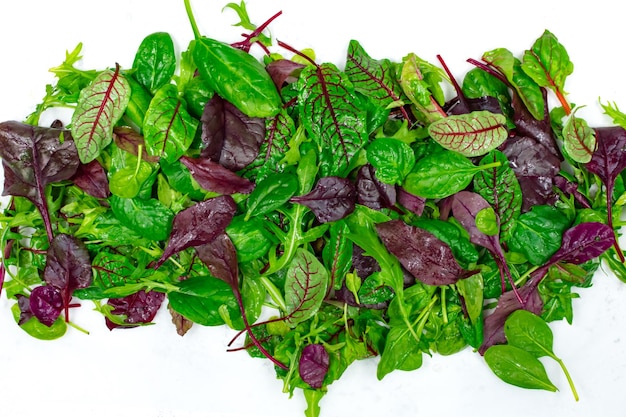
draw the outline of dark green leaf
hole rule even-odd
[[[558,390],[548,378],[546,371],[543,365],[536,357],[522,349],[509,345],[495,345],[488,348],[484,355],[485,360],[494,373],[501,379],[510,384],[529,389],[542,389],[554,392]]]
[[[156,32],[145,37],[141,43],[135,56],[133,67],[135,71],[133,75],[145,88],[153,94],[155,94],[157,90],[170,81],[176,69],[176,58],[173,41],[170,35],[164,32]]]

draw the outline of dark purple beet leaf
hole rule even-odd
[[[32,313],[41,323],[49,327],[56,321],[64,307],[63,299],[60,292],[54,287],[47,285],[35,287],[31,293],[29,306]]]
[[[258,154],[260,146],[265,138],[265,119],[248,117],[233,105],[216,94],[207,102],[201,119],[202,123],[202,141],[204,148],[201,154],[202,158],[208,158],[233,171],[239,171],[255,160]]]
[[[18,321],[18,325],[21,325],[25,323],[33,317],[33,314],[30,307],[30,298],[21,294],[16,294],[15,298],[17,299],[18,303],[18,307],[20,311],[20,316]]]
[[[316,389],[322,388],[324,380],[329,368],[330,359],[328,353],[322,344],[308,344],[303,350],[298,364],[299,374],[303,381],[313,388]]]
[[[427,231],[407,224],[400,220],[392,220],[387,222],[377,224],[376,228],[379,236],[389,252],[396,256],[401,264],[405,268],[418,280],[429,285],[447,285],[455,283],[464,276],[464,271],[457,263],[449,246]]]
[[[180,212],[174,217],[172,229],[167,245],[161,257],[153,267],[156,269],[171,256],[187,248],[202,245],[211,241],[224,232],[225,228],[229,225],[237,209],[236,202],[229,196],[219,196],[198,203]]]
[[[355,186],[348,179],[332,176],[321,178],[317,183],[311,192],[305,195],[290,198],[291,202],[300,204],[306,206],[312,210],[318,220],[323,223],[339,220],[349,214],[354,210],[356,201],[356,195]]]
[[[549,265],[559,262],[564,262],[576,264],[581,264],[599,257],[603,253],[610,248],[614,241],[614,233],[611,227],[601,223],[593,222],[579,224],[569,229],[563,234],[561,248],[550,258]]]
[[[121,325],[113,322],[105,317],[107,327],[111,330],[118,328],[129,328],[152,322],[162,303],[165,298],[165,294],[157,291],[151,291],[147,292],[142,290],[130,295],[122,298],[115,298],[109,299],[107,304],[112,307],[111,314],[125,316],[124,323],[127,325]]]
[[[73,292],[77,289],[89,287],[93,279],[91,259],[88,251],[83,242],[73,236],[65,234],[59,234],[53,239],[47,252],[47,259],[43,277],[47,284],[57,290],[61,295],[65,312],[65,319],[69,322],[69,308]]]
[[[408,210],[412,212],[418,216],[421,216],[423,212],[425,207],[426,199],[409,193],[401,187],[397,187],[397,199],[398,203]]]
[[[288,84],[295,82],[298,78],[293,74],[305,67],[304,65],[285,59],[280,59],[271,62],[265,67],[271,77],[274,83],[279,90],[287,83]]]
[[[517,93],[513,89],[512,107],[514,111],[513,119],[516,129],[515,129],[517,136],[522,136],[530,138],[542,145],[554,156],[559,159],[562,159],[554,135],[550,121],[549,110],[547,103],[547,91],[542,88],[542,92],[544,99],[544,118],[540,120],[535,119],[529,111]]]
[[[96,159],[86,164],[80,164],[75,174],[71,179],[74,184],[93,197],[101,199],[106,199],[110,194],[109,185],[107,175],[103,167]]]
[[[375,176],[375,168],[369,164],[365,164],[358,172],[356,185],[357,189],[357,199],[358,203],[366,206],[375,210],[392,207],[395,205],[397,196],[395,186],[383,183]]]
[[[228,195],[237,193],[248,194],[254,189],[254,183],[246,179],[239,176],[232,171],[217,163],[205,158],[192,158],[184,156],[179,159],[189,170],[191,174],[201,187],[209,191]]]

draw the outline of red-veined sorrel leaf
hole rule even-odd
[[[144,119],[144,135],[147,151],[149,155],[158,157],[172,163],[179,159],[191,145],[199,122],[187,112],[185,102],[179,97],[177,87],[173,84],[167,84],[159,89],[151,101]]]
[[[569,103],[565,100],[564,93],[565,95],[564,86],[566,78],[573,72],[574,67],[564,46],[558,42],[557,37],[546,29],[540,38],[536,40],[531,49],[525,52],[522,61],[522,70],[536,82],[539,86],[551,89],[557,96],[566,113],[569,114],[571,110]]]
[[[500,234],[502,238],[506,239],[509,235],[515,219],[520,214],[522,205],[522,196],[520,186],[515,174],[509,165],[509,161],[503,153],[497,150],[493,150],[481,160],[480,165],[493,164],[492,168],[480,171],[474,177],[474,189],[479,194],[492,206],[498,216],[500,223]],[[492,163],[500,162],[499,167]]]
[[[78,103],[72,117],[71,128],[81,162],[87,163],[98,157],[102,149],[112,141],[112,135],[114,126],[123,115],[130,99],[131,88],[128,82],[120,72],[120,68],[118,64],[115,70],[106,70],[100,73],[91,84],[80,92]]]
[[[161,257],[154,266],[155,270],[168,258],[174,254],[189,247],[202,245],[211,241],[224,232],[226,228],[232,219],[237,209],[236,202],[229,196],[219,196],[198,203],[180,212],[174,217],[171,235],[170,235],[167,246]]]
[[[304,195],[290,198],[290,201],[296,203],[309,207],[313,212],[318,220],[323,223],[339,220],[352,212],[354,209],[356,201],[356,190],[354,184],[348,179],[336,177],[323,177],[317,183],[312,191]]]
[[[61,295],[57,289],[48,285],[43,285],[34,288],[30,295],[29,307],[33,315],[43,324],[49,327],[54,323],[60,314],[64,306],[63,299]]]
[[[105,319],[107,327],[111,330],[115,328],[129,328],[152,322],[162,303],[165,298],[165,294],[157,291],[145,291],[141,290],[131,295],[121,298],[110,298],[106,304],[112,307],[111,312],[114,315],[124,316],[124,324],[114,323],[107,316]]]
[[[237,193],[248,194],[254,189],[255,185],[253,182],[239,176],[232,171],[217,163],[205,158],[192,158],[184,156],[179,159],[189,170],[193,177],[201,187],[207,190],[221,194],[233,194]]]
[[[304,347],[298,365],[299,374],[303,381],[313,388],[322,388],[324,380],[329,368],[330,358],[328,353],[322,344],[309,344]]]
[[[577,117],[573,113],[567,119],[563,127],[562,133],[564,149],[569,156],[575,161],[581,163],[588,163],[591,159],[594,152],[597,146],[597,142],[594,130],[590,128],[585,120]]]
[[[285,282],[285,297],[287,313],[285,320],[288,325],[294,327],[298,324],[314,316],[321,305],[326,295],[328,280],[328,272],[318,259],[312,254],[305,249],[299,248],[291,262],[286,275]]]
[[[201,156],[212,160],[233,171],[238,171],[244,168],[256,159],[259,153],[259,148],[265,137],[265,119],[247,116],[235,106],[218,95],[214,95],[212,99],[207,102],[202,115],[202,140],[204,148],[202,151]]]
[[[450,150],[458,152],[465,156],[470,157],[484,155],[502,144],[508,136],[508,131],[506,127],[506,118],[501,114],[492,113],[488,111],[476,111],[471,113],[459,115],[452,115],[434,122],[429,125],[428,130],[431,137],[442,146]]]
[[[303,70],[299,82],[299,99],[300,117],[305,128],[320,150],[320,176],[347,176],[353,158],[367,141],[366,126],[366,112],[358,105],[359,99],[355,96],[351,84],[346,75],[341,72],[332,64],[323,64],[319,66],[309,66]]]
[[[427,231],[407,224],[401,220],[393,220],[377,224],[376,229],[378,234],[385,246],[416,279],[428,285],[448,285],[456,283],[463,275],[463,270],[457,263],[449,246]]]
[[[66,321],[69,321],[68,311],[73,292],[77,289],[88,287],[92,281],[92,266],[89,253],[83,242],[75,237],[67,234],[58,234],[51,242],[47,252],[47,259],[44,271],[43,279],[52,287],[60,292],[65,310],[65,315]]]
[[[357,40],[351,40],[349,44],[345,69],[346,74],[354,86],[355,90],[365,95],[375,102],[381,107],[386,108],[390,106],[398,107],[403,104],[403,91],[395,76],[393,66],[388,59],[376,60],[371,58]]]

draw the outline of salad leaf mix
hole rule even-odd
[[[613,102],[602,105],[616,125],[591,128],[568,100],[563,86],[574,69],[565,48],[548,29],[519,57],[503,48],[485,52],[459,82],[440,56],[436,65],[410,52],[399,62],[373,58],[356,39],[349,44],[344,68],[315,61],[315,54],[272,39],[266,31],[279,12],[257,28],[243,4],[230,3],[248,32],[234,45],[201,36],[188,1],[184,2],[195,37],[179,55],[168,32],[149,33],[138,47],[132,67],[79,70],[80,43],[54,71],[57,83],[46,87],[46,97],[25,120],[0,122],[0,151],[5,179],[3,194],[12,198],[2,214],[0,288],[13,303],[15,322],[33,337],[48,340],[62,337],[70,327],[87,332],[71,320],[71,310],[91,301],[111,331],[150,324],[161,307],[169,310],[175,330],[182,336],[193,326],[228,326],[235,332],[228,349],[272,361],[286,393],[302,390],[309,406],[304,415],[320,416],[320,401],[330,385],[355,361],[377,357],[377,379],[395,371],[417,370],[429,354],[451,355],[470,346],[501,380],[522,387],[556,391],[540,358],[546,356],[558,362],[576,399],[579,395],[563,361],[553,351],[549,321],[573,320],[572,299],[590,283],[602,260],[626,283],[624,256],[618,242],[625,191],[626,117]],[[71,122],[40,126],[40,117],[49,107],[72,107]],[[254,46],[265,53],[260,59],[249,53]],[[548,107],[551,95],[560,105]]]

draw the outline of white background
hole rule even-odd
[[[232,334],[228,329],[195,327],[183,338],[176,334],[165,309],[158,313],[154,327],[109,332],[88,302],[73,312],[73,321],[92,332],[88,336],[71,329],[63,339],[50,342],[36,341],[18,328],[10,314],[11,303],[0,296],[0,415],[7,416],[23,415],[170,417],[201,416],[259,416],[290,417],[302,415],[306,404],[299,393],[289,400],[268,362],[225,351]],[[626,33],[621,12],[616,11],[614,0],[576,1],[543,1],[506,2],[493,0],[401,1],[372,2],[319,0],[310,2],[249,0],[248,8],[253,21],[260,23],[280,9],[284,14],[270,26],[272,35],[296,48],[314,47],[320,62],[334,62],[342,68],[349,39],[357,38],[372,57],[398,60],[411,51],[436,64],[436,54],[441,54],[460,81],[469,67],[465,60],[497,47],[505,47],[519,54],[547,29],[551,30],[568,49],[576,70],[565,85],[571,102],[587,106],[579,112],[593,125],[609,124],[597,101],[615,101],[626,110],[626,82],[624,78]],[[561,389],[558,393],[522,390],[501,382],[489,370],[481,357],[468,349],[454,356],[426,358],[422,369],[412,372],[395,372],[378,381],[375,376],[376,359],[354,364],[321,401],[322,416],[482,416],[496,414],[515,416],[625,416],[626,410],[626,284],[599,272],[591,289],[581,290],[582,297],[574,302],[575,324],[554,323],[555,351],[567,364],[582,399],[576,403],[559,368],[553,362],[545,361],[551,380]],[[32,1],[3,1],[0,5],[0,120],[24,119],[44,95],[45,84],[54,81],[48,69],[61,63],[66,51],[83,41],[83,68],[131,67],[135,51],[144,36],[155,31],[170,31],[180,53],[193,36],[182,1],[150,0],[109,0],[101,3],[82,0]],[[234,11],[220,11],[226,1],[192,1],[200,31],[207,36],[230,42],[239,40],[240,29],[229,26],[238,21]]]

